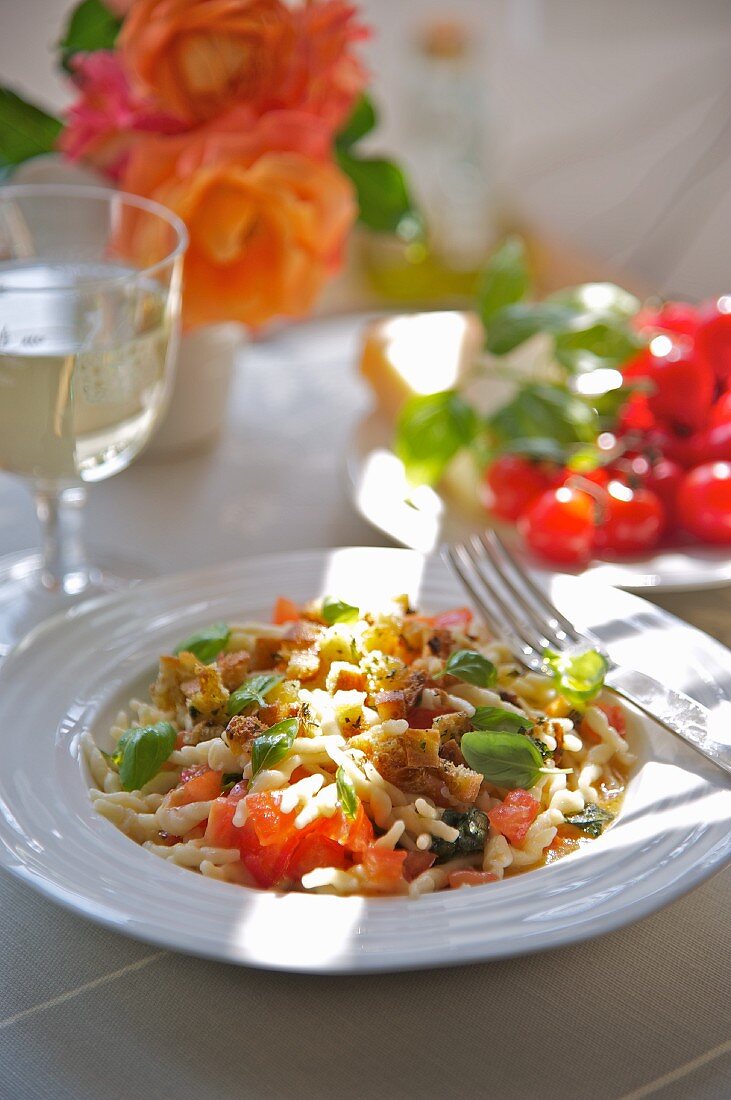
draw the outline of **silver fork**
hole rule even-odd
[[[547,648],[561,652],[591,648],[602,652],[609,664],[605,685],[682,739],[731,776],[731,741],[725,741],[710,731],[710,711],[686,695],[668,688],[643,673],[617,665],[604,650],[599,641],[588,633],[579,633],[574,626],[553,604],[516,561],[493,530],[471,537],[467,542],[447,547],[443,552],[446,562],[455,573],[491,630],[506,641],[523,666],[534,671],[545,671],[544,652]]]

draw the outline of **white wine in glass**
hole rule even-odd
[[[32,185],[0,188],[0,469],[30,480],[44,534],[41,556],[0,560],[0,654],[35,625],[75,599],[119,588],[127,571],[88,562],[82,549],[79,509],[85,499],[84,483],[101,480],[125,468],[150,438],[167,404],[179,327],[181,265],[187,239],[183,225],[171,212],[137,197],[96,188]]]

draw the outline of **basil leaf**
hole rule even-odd
[[[341,765],[336,772],[336,781],[337,795],[342,809],[345,816],[351,820],[355,819],[358,807],[358,801],[355,788],[353,782]]]
[[[526,734],[531,743],[535,746],[541,755],[541,757],[544,762],[553,755],[553,750],[549,749],[545,743],[537,737],[530,734]]]
[[[161,722],[151,726],[131,728],[120,737],[114,757],[118,763],[120,782],[123,790],[132,791],[140,789],[155,776],[173,751],[177,735],[175,728],[169,722]]]
[[[613,820],[613,814],[593,803],[588,803],[582,811],[566,816],[566,822],[581,830],[594,839],[600,836],[607,824]]]
[[[185,651],[193,653],[199,660],[205,663],[209,663],[225,648],[230,636],[230,628],[224,622],[218,622],[193,634],[187,638],[174,650],[175,655]]]
[[[578,313],[575,308],[557,303],[548,302],[527,304],[518,302],[504,307],[493,315],[487,328],[486,341],[487,350],[494,355],[499,356],[506,354],[535,335],[542,332],[557,333],[569,328]]]
[[[434,484],[438,482],[451,459],[462,449],[473,442],[479,431],[479,420],[473,408],[453,389],[434,394],[414,396],[406,402],[398,418],[394,447],[397,456],[403,461],[407,476],[412,484]]]
[[[68,72],[74,72],[70,63],[73,56],[79,52],[89,52],[112,49],[121,26],[121,20],[99,0],[83,0],[73,10],[66,26],[64,35],[59,44],[61,51],[61,63]]]
[[[454,652],[448,659],[440,676],[449,674],[461,680],[479,687],[489,688],[497,682],[497,669],[488,659],[478,652],[463,649]]]
[[[475,807],[471,807],[463,813],[450,809],[445,809],[441,819],[445,824],[457,829],[459,836],[452,842],[433,836],[430,850],[437,855],[437,862],[442,863],[456,856],[470,854],[484,849],[489,828],[489,822],[486,814]]]
[[[344,623],[356,621],[359,616],[359,608],[355,606],[329,596],[323,598],[321,614],[324,621],[329,627],[340,621]]]
[[[486,424],[499,443],[508,443],[516,439],[549,439],[560,445],[594,442],[597,432],[597,416],[593,409],[585,400],[562,387],[530,383],[520,389],[513,399],[491,416]]]
[[[612,315],[618,318],[630,319],[638,313],[641,307],[640,300],[622,288],[612,283],[589,283],[563,289],[548,296],[547,301],[574,308],[578,311],[604,315]]]
[[[346,151],[374,129],[378,120],[374,105],[370,97],[364,93],[358,99],[344,127],[336,136],[336,148]]]
[[[548,461],[562,466],[569,460],[570,452],[568,447],[559,443],[554,439],[546,437],[536,437],[534,438],[516,438],[503,443],[498,449],[498,454],[519,454],[540,461]]]
[[[518,788],[527,789],[533,787],[540,775],[543,762],[541,753],[529,738],[515,732],[488,732],[476,731],[463,734],[460,747],[469,767],[482,775],[491,783],[501,788],[514,789]]]
[[[359,209],[359,221],[370,229],[381,233],[396,234],[404,240],[415,240],[423,235],[423,224],[403,172],[394,162],[381,158],[358,157],[350,147],[344,148],[341,144],[335,151],[339,166],[354,186]]]
[[[532,728],[535,722],[526,715],[519,714],[499,707],[481,706],[476,708],[475,712],[470,720],[474,729],[479,731],[508,732],[522,732]]]
[[[520,301],[525,297],[529,289],[530,280],[527,268],[525,248],[523,241],[517,237],[509,237],[492,255],[479,280],[477,291],[477,310],[486,329],[492,317],[502,308]]]
[[[251,752],[252,774],[252,779],[264,768],[270,768],[283,759],[291,749],[298,730],[298,718],[283,720],[271,727],[267,732],[254,739]]]
[[[262,706],[266,705],[266,695],[284,679],[283,675],[275,673],[271,674],[258,673],[248,677],[242,685],[231,694],[227,702],[227,712],[229,716],[238,715],[253,705]]]
[[[556,690],[569,702],[581,709],[601,691],[608,668],[608,660],[599,652],[592,649],[579,653],[567,652],[561,654],[548,649],[544,651],[544,660],[553,677]]]
[[[53,151],[62,127],[61,122],[38,107],[26,101],[8,88],[0,88],[0,168],[8,168],[21,163],[35,156]]]
[[[555,334],[554,353],[559,363],[575,374],[589,372],[599,368],[618,369],[637,354],[645,342],[634,334],[624,319],[597,320],[589,317],[586,324],[577,329]]]

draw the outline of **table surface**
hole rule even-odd
[[[728,920],[731,872],[727,869],[681,900],[630,928],[577,946],[512,961],[418,973],[328,979],[258,972],[175,955],[110,933],[58,908],[3,872],[0,878],[0,1100],[227,1100],[234,1097],[443,1097],[449,1095],[611,1100],[725,1098],[731,1095]],[[267,551],[383,542],[352,510],[344,470],[344,452],[351,428],[368,403],[351,370],[358,325],[343,317],[283,333],[244,351],[229,407],[229,418],[219,445],[208,453],[167,462],[143,457],[134,467],[92,490],[87,524],[92,542],[111,550],[121,547],[163,573]],[[0,475],[0,554],[35,544],[34,509],[23,485]],[[730,590],[658,597],[656,602],[730,643]]]

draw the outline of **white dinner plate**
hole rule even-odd
[[[489,885],[413,898],[365,898],[266,893],[201,877],[145,851],[93,811],[78,747],[81,734],[88,729],[101,744],[117,708],[152,681],[157,656],[201,625],[223,619],[266,617],[279,593],[301,601],[326,591],[363,606],[406,591],[424,609],[443,609],[465,599],[442,563],[401,549],[350,548],[269,556],[149,582],[118,596],[88,603],[44,625],[8,657],[0,669],[0,863],[54,900],[115,930],[174,949],[246,965],[320,973],[357,972],[438,966],[499,958],[582,940],[628,924],[680,896],[723,865],[731,853],[731,787],[723,774],[667,732],[634,714],[629,726],[639,759],[619,818],[599,840],[553,864]],[[721,714],[731,698],[731,653],[707,637],[634,596],[562,576],[550,586],[563,611],[598,634],[614,657],[685,690]]]
[[[353,502],[361,515],[377,528],[402,545],[426,553],[445,543],[459,541],[486,526],[488,521],[477,497],[473,471],[465,463],[445,484],[436,489],[423,486],[415,490],[407,481],[403,465],[390,448],[394,429],[380,413],[372,412],[361,420],[354,430],[347,458],[347,470]],[[594,560],[584,573],[597,582],[635,591],[667,592],[716,587],[731,584],[731,556],[729,549],[697,546],[665,549],[643,557],[615,562]],[[522,547],[513,525],[493,524],[500,530],[514,551],[533,572],[542,572],[546,569]]]

